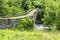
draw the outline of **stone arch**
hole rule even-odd
[[[42,24],[43,23],[42,20],[41,21],[43,14],[42,16],[42,12],[39,8],[38,11],[37,10],[34,14],[34,18],[33,16],[34,20],[34,23],[38,24]]]
[[[12,28],[15,28],[16,26],[16,22],[20,19],[26,18],[27,17],[31,17],[29,18],[33,19],[34,23],[33,21],[34,25],[36,23],[41,22],[41,13],[42,14],[40,9],[38,7],[37,9],[33,9],[29,14],[21,16],[14,17],[4,18],[0,18],[1,21],[2,19],[1,23],[2,22],[0,26],[0,28],[4,28],[8,27],[6,28],[10,28],[12,25]],[[39,18],[40,20],[38,20]],[[18,19],[18,20],[17,21],[17,19]],[[37,22],[37,21],[38,21],[38,22]],[[6,27],[5,27],[5,26],[6,26]]]

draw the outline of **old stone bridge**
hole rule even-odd
[[[25,15],[14,17],[1,18],[0,19],[0,28],[12,28],[16,27],[16,23],[21,19],[24,18],[29,17],[34,20],[34,23],[42,23],[41,20],[42,16],[41,11],[38,7],[37,9],[34,9],[27,14]]]

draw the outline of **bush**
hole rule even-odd
[[[33,24],[33,20],[32,20],[29,18],[24,18],[26,19],[21,19],[19,23],[17,25],[17,29],[22,30],[29,30],[33,29],[34,25]]]
[[[59,1],[51,0],[45,0],[44,3],[45,1],[44,5],[45,9],[44,7],[44,17],[43,20],[42,18],[44,25],[49,25],[47,26],[51,27],[52,30],[56,30],[59,26],[60,28],[60,15],[59,17],[60,13],[60,3],[59,5],[60,1],[58,0]]]
[[[5,16],[15,16],[19,14],[21,14],[25,11],[24,10],[22,7],[22,0],[0,0],[0,17]]]

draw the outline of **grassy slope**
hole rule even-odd
[[[25,31],[21,31],[11,30],[6,29],[8,30],[0,30],[0,40],[60,40],[60,36],[59,32],[50,32],[38,31],[29,32]]]

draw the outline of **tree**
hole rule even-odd
[[[60,26],[60,15],[59,17],[60,13],[60,6],[59,8],[60,4],[59,3],[60,1],[50,0],[46,1],[46,0],[45,1],[44,7],[45,5],[44,12],[44,18],[42,19],[44,24],[45,25],[49,26],[49,28],[50,26],[53,31],[57,29],[58,28],[60,28],[59,24]]]
[[[5,4],[4,0],[0,0],[0,16],[6,16],[6,15],[8,11],[5,6],[6,2]]]

